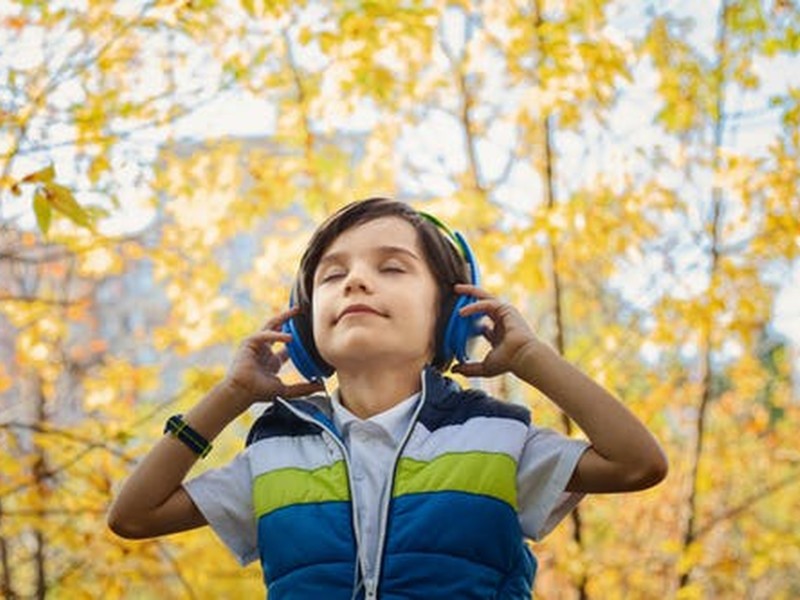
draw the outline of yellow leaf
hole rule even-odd
[[[33,201],[33,207],[39,229],[45,235],[47,235],[50,226],[52,215],[51,207],[47,200],[46,194],[42,188],[37,188],[34,194]]]
[[[20,181],[23,183],[43,183],[47,184],[52,182],[55,177],[55,171],[54,166],[51,164],[46,167],[38,171],[29,174]]]
[[[11,388],[12,382],[12,378],[7,374],[6,369],[3,365],[0,365],[0,394],[6,391]]]
[[[684,553],[680,558],[678,562],[678,569],[683,572],[688,570],[698,565],[703,556],[704,546],[698,542],[694,542],[689,547],[684,549]]]
[[[79,226],[85,227],[91,229],[92,225],[90,216],[78,203],[69,189],[59,184],[53,183],[49,183],[44,186],[44,191],[46,198],[53,207]]]
[[[679,600],[700,600],[705,597],[704,594],[703,589],[699,583],[693,582],[688,585],[678,590],[676,598]]]
[[[92,183],[97,183],[101,175],[105,172],[109,170],[110,163],[105,153],[102,152],[92,160],[89,166],[88,175]]]
[[[313,33],[308,26],[305,26],[300,29],[298,36],[298,40],[300,44],[304,46],[309,44],[309,43],[313,38]]]

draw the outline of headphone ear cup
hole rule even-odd
[[[454,358],[463,363],[468,360],[467,346],[470,339],[477,336],[481,331],[477,324],[481,314],[464,317],[459,314],[460,309],[475,302],[475,298],[462,294],[457,297],[455,304],[450,314],[443,338],[443,347],[441,351],[447,363]]]
[[[295,367],[303,377],[310,381],[319,380],[331,375],[334,370],[328,366],[320,364],[312,355],[310,351],[306,348],[303,342],[303,336],[296,321],[296,317],[293,317],[283,324],[282,331],[291,335],[292,339],[286,344],[288,355]]]

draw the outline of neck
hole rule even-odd
[[[361,419],[366,419],[390,409],[421,389],[421,373],[423,366],[411,368],[381,369],[364,369],[356,371],[337,370],[337,376],[341,402],[348,410]]]

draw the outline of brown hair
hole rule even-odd
[[[453,244],[437,226],[406,203],[382,197],[373,197],[351,203],[341,208],[322,223],[313,235],[302,257],[293,292],[294,303],[300,306],[300,311],[294,321],[302,343],[309,353],[319,364],[329,366],[320,356],[313,339],[311,310],[313,293],[313,278],[320,259],[337,237],[350,228],[379,218],[392,216],[402,218],[413,226],[417,233],[425,260],[437,283],[440,303],[435,330],[435,353],[432,365],[439,370],[445,370],[449,365],[442,353],[443,338],[449,317],[458,297],[452,287],[457,283],[468,283],[470,279],[468,265]]]

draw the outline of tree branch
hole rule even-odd
[[[74,306],[88,301],[91,297],[91,295],[86,295],[76,299],[68,299],[62,300],[25,295],[26,296],[0,295],[0,303],[5,302],[36,303],[40,303],[53,306],[66,307]]]
[[[796,469],[789,475],[775,482],[752,494],[736,505],[729,508],[723,513],[712,519],[701,527],[696,529],[693,540],[695,540],[707,534],[717,526],[726,521],[734,519],[751,508],[753,505],[791,485],[800,481],[800,469]]]

